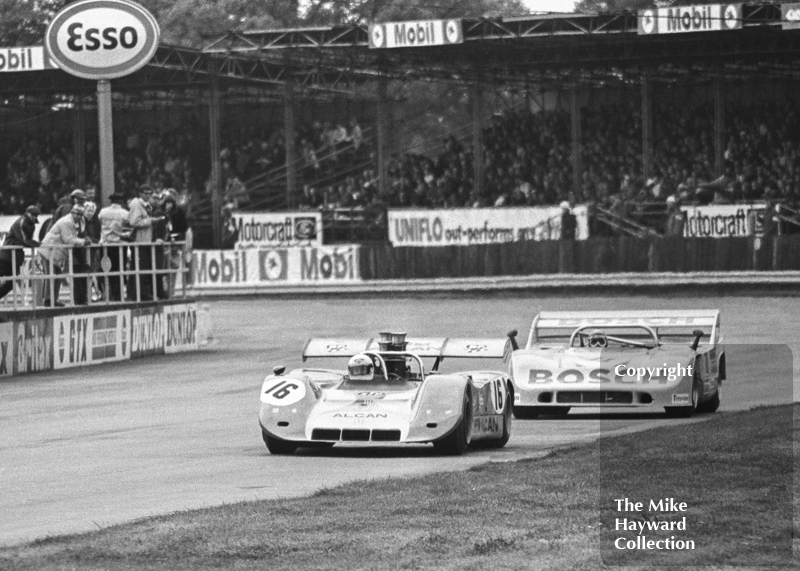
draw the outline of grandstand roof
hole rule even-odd
[[[402,80],[450,81],[522,88],[535,85],[552,86],[576,83],[598,86],[639,83],[645,70],[654,80],[687,82],[708,80],[720,73],[727,78],[800,78],[800,31],[781,29],[781,5],[774,3],[743,4],[741,30],[661,35],[638,35],[636,12],[542,15],[514,18],[475,18],[462,20],[464,42],[456,45],[377,50],[368,48],[368,26],[357,25],[228,33],[211,41],[202,51],[161,44],[151,62],[140,71],[114,81],[114,92],[207,88],[212,64],[216,67],[222,87],[259,86],[268,91],[290,81],[308,92],[325,93],[353,92],[355,85],[380,77]],[[87,93],[96,91],[96,82],[77,78],[58,70],[2,74],[0,94]]]
[[[364,80],[382,76],[398,79],[426,79],[519,86],[534,84],[639,82],[643,71],[648,70],[654,79],[687,81],[687,76],[709,79],[719,71],[727,77],[752,77],[757,76],[800,77],[800,32],[782,29],[780,3],[743,4],[741,30],[660,35],[639,35],[636,12],[543,15],[515,18],[475,18],[462,20],[464,40],[462,44],[394,49],[369,49],[368,44],[368,26],[360,25],[300,29],[230,32],[210,42],[203,51],[225,57],[245,55],[295,70],[333,71]]]

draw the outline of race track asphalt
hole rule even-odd
[[[424,336],[498,336],[515,327],[524,341],[536,310],[721,308],[722,330],[728,353],[728,374],[720,413],[761,404],[779,404],[800,400],[792,379],[800,378],[790,355],[798,349],[797,326],[800,321],[800,303],[793,297],[757,297],[545,296],[529,293],[468,295],[429,294],[400,297],[396,294],[324,299],[247,299],[211,302],[215,340],[201,352],[11,378],[0,383],[0,545],[9,545],[57,534],[80,532],[157,514],[247,500],[298,496],[354,479],[412,476],[431,472],[464,469],[488,461],[506,461],[543,454],[555,447],[677,422],[700,422],[702,415],[686,421],[667,420],[662,412],[607,415],[571,414],[564,420],[515,421],[509,446],[499,451],[475,451],[456,458],[434,456],[431,446],[368,448],[347,446],[284,457],[270,456],[262,443],[257,420],[259,384],[274,364],[300,366],[299,354],[308,336],[370,337],[387,328]],[[481,363],[481,368],[502,368],[502,364]]]

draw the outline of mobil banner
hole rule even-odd
[[[0,323],[0,377],[13,374],[14,339],[14,325],[12,321],[5,323]]]
[[[233,219],[238,233],[237,248],[319,245],[322,243],[322,218],[320,212],[264,212],[260,213],[235,213]]]
[[[131,312],[126,310],[92,313],[72,315],[62,315],[52,318],[53,326],[53,365],[55,369],[60,369],[96,363],[125,360],[130,359],[130,330]]]
[[[198,292],[203,289],[269,287],[303,283],[351,282],[361,281],[359,266],[359,246],[355,245],[337,246],[313,246],[286,248],[255,248],[231,250],[194,250],[191,268],[191,287]]]
[[[756,235],[761,235],[765,203],[754,203],[750,204],[724,205],[681,206],[684,216],[684,237],[712,237],[716,238],[741,237]]]
[[[131,359],[164,353],[166,332],[165,318],[163,307],[158,306],[131,309],[131,327],[130,350]]]
[[[197,303],[192,303],[163,306],[165,331],[164,336],[164,352],[169,354],[194,350],[198,349],[197,320]]]
[[[54,366],[54,336],[53,321],[50,317],[14,322],[14,364],[13,375],[51,370]]]
[[[389,240],[395,246],[463,246],[532,240],[560,239],[562,210],[556,207],[485,208],[428,210],[392,209],[388,210]],[[586,206],[580,205],[572,209],[577,221],[576,239],[588,239],[588,219]]]

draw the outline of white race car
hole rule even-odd
[[[720,386],[726,375],[724,350],[721,343],[719,310],[670,310],[655,311],[543,312],[535,316],[525,348],[519,348],[515,342],[510,366],[514,389],[514,417],[524,419],[536,418],[540,415],[566,415],[571,408],[596,407],[613,408],[636,407],[662,407],[669,416],[689,416],[696,412],[715,412],[720,405]]]
[[[330,446],[342,442],[383,443],[431,443],[444,454],[462,454],[473,441],[492,447],[503,447],[510,437],[513,391],[510,379],[503,371],[468,371],[445,374],[438,371],[444,358],[506,358],[510,353],[509,339],[476,339],[430,338],[405,340],[405,334],[384,333],[380,339],[310,339],[303,352],[303,358],[349,358],[348,369],[300,368],[285,374],[285,367],[279,366],[263,381],[259,419],[265,445],[272,454],[290,454],[300,447]],[[429,370],[422,361],[427,358],[434,362]]]

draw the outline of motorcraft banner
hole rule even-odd
[[[310,283],[355,282],[361,281],[359,265],[359,245],[343,245],[339,246],[320,246],[281,248],[255,248],[231,250],[194,250],[191,268],[191,286],[194,290],[259,286],[266,288],[291,284]]]
[[[428,210],[430,209],[392,209],[388,210],[389,240],[395,246],[464,246],[522,241],[559,239],[561,235],[561,225],[562,209],[556,207],[530,207]],[[571,209],[577,220],[576,239],[583,240],[588,239],[588,219],[586,206],[580,205]]]
[[[684,237],[710,237],[719,238],[757,236],[762,235],[762,227],[765,203],[752,203],[750,204],[725,205],[681,206],[684,216]]]
[[[320,212],[262,212],[260,213],[234,213],[233,218],[238,233],[237,248],[257,247],[298,246],[322,245],[322,217]]]

